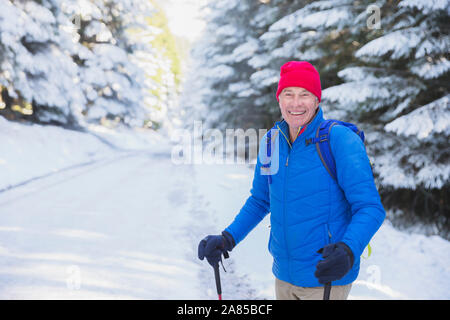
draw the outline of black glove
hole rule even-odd
[[[227,231],[223,231],[221,235],[210,235],[201,240],[198,246],[198,256],[200,260],[204,260],[205,256],[209,264],[214,267],[218,265],[219,261],[221,261],[221,255],[223,254],[228,258],[228,251],[231,251],[235,245],[233,237]]]
[[[352,251],[346,244],[342,242],[327,245],[319,250],[318,253],[321,253],[324,260],[319,261],[316,266],[316,270],[314,275],[318,278],[319,283],[324,284],[340,279],[346,275],[348,271],[352,268],[354,260],[354,256]]]

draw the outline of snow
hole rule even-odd
[[[268,61],[270,56],[267,54],[254,54],[252,58],[248,60],[248,65],[254,68],[254,69],[261,68],[267,66],[267,61]]]
[[[378,173],[379,171],[379,179],[383,185],[388,186],[393,186],[397,188],[401,188],[416,189],[417,178],[413,175],[408,175],[405,171],[399,164],[401,157],[405,154],[400,152],[394,155],[394,156],[390,154],[388,155],[377,156],[376,161],[374,165]]]
[[[48,127],[44,127],[37,125],[23,125],[9,122],[0,116],[0,133],[2,136],[2,142],[0,145],[0,191],[13,186],[29,179],[41,176],[78,164],[94,160],[103,152],[108,152],[108,148],[98,144],[95,137],[82,135],[76,132],[66,131],[61,135],[61,129],[52,126]],[[83,148],[79,149],[77,146],[77,141],[82,142]],[[79,140],[80,136],[84,138]]]
[[[377,79],[369,76],[362,81],[347,82],[342,84],[330,87],[322,91],[322,96],[326,99],[333,101],[339,101],[344,106],[348,105],[349,110],[355,103],[362,103],[371,98],[377,101],[390,98],[391,94],[389,88],[384,85],[391,79],[389,78],[381,78]],[[358,94],[353,94],[358,91]]]
[[[338,30],[349,21],[352,17],[350,13],[346,10],[341,9],[337,8],[335,9],[325,10],[307,15],[298,20],[298,21],[302,27],[315,29],[321,27],[329,27],[336,26]]]
[[[434,11],[443,10],[449,10],[449,1],[447,0],[426,0],[428,1],[420,0],[404,0],[399,3],[399,7],[409,7],[416,8],[423,12],[423,13],[427,14]]]
[[[445,96],[417,109],[406,115],[399,117],[385,126],[385,130],[408,136],[414,135],[419,139],[425,139],[429,137],[433,134],[440,134],[442,133],[448,135],[450,132],[450,95]]]
[[[257,50],[259,46],[258,41],[255,39],[249,39],[249,40],[241,45],[240,45],[233,50],[232,55],[232,60],[237,63],[248,59],[252,57]]]
[[[208,234],[217,234],[233,220],[249,194],[253,172],[251,164],[174,165],[170,157],[172,146],[167,138],[154,132],[123,129],[114,130],[92,125],[86,133],[66,130],[52,126],[27,125],[9,122],[0,116],[0,133],[2,137],[0,150],[0,299],[216,299],[212,267],[197,258],[197,243]],[[372,252],[370,258],[362,259],[360,275],[353,285],[349,299],[450,299],[450,243],[440,237],[397,230],[386,220],[371,242]],[[272,259],[267,250],[269,220],[267,216],[230,255],[230,259],[223,261],[227,272],[221,272],[224,299],[274,299],[274,280],[271,270]]]
[[[419,58],[424,57],[431,54],[437,54],[442,53],[447,51],[450,45],[450,36],[446,35],[447,36],[440,36],[437,38],[431,38],[426,39],[419,45],[415,54],[415,58]]]
[[[234,26],[230,25],[225,25],[214,31],[218,34],[216,35],[225,36],[232,36],[238,31]]]
[[[375,39],[366,44],[356,52],[355,56],[359,58],[366,56],[382,56],[388,53],[392,53],[390,56],[391,59],[395,59],[406,58],[414,48],[418,46],[423,39],[424,33],[420,27],[395,31]]]
[[[120,134],[99,126],[91,126],[91,134],[84,134],[76,131],[64,130],[54,126],[26,125],[10,122],[0,116],[0,132],[2,139],[0,146],[0,190],[4,190],[34,178],[46,176],[53,173],[61,172],[70,168],[101,160],[105,160],[114,155],[119,151],[128,148],[136,149],[154,142],[154,137],[150,142],[148,138],[136,136],[130,136],[124,133]],[[108,144],[98,142],[111,140],[115,141]]]
[[[278,82],[279,77],[278,74],[279,73],[277,70],[269,69],[262,69],[264,70],[254,72],[250,77],[250,81],[254,84],[258,84],[263,86],[267,86],[272,85]]]
[[[107,42],[112,40],[113,36],[112,34],[104,23],[97,21],[93,21],[86,27],[85,34],[87,37],[91,37],[96,36],[96,40],[99,42]]]
[[[346,7],[347,3],[341,3],[342,7],[333,8],[330,1],[321,1],[317,3],[312,3],[290,14],[283,17],[271,25],[269,29],[270,32],[281,31],[288,33],[292,32],[299,27],[315,29],[334,27],[340,29],[347,24],[351,20],[352,16]],[[322,11],[314,11],[318,9]]]
[[[411,79],[407,79],[392,75],[380,76],[377,77],[374,75],[377,70],[374,68],[366,68],[353,67],[344,69],[338,73],[341,78],[351,80],[342,84],[326,88],[322,92],[323,99],[326,103],[333,102],[337,102],[342,105],[341,109],[346,110],[350,112],[361,107],[367,110],[375,110],[390,105],[394,107],[384,114],[382,119],[385,121],[392,119],[396,116],[404,109],[408,107],[411,99],[418,95],[421,89],[424,90],[423,84]],[[364,78],[363,72],[367,72]]]
[[[420,64],[415,65],[410,69],[413,73],[425,79],[430,79],[437,78],[443,75],[450,70],[450,61],[445,58],[446,57],[442,57],[432,63],[428,61]]]
[[[300,9],[295,12],[290,14],[283,17],[279,20],[272,24],[269,28],[269,33],[262,39],[267,39],[268,35],[270,35],[270,33],[277,32],[284,32],[288,33],[293,31],[297,25],[296,23],[299,16],[300,16],[304,13],[305,9]]]
[[[234,69],[229,66],[225,65],[226,64],[222,64],[210,69],[210,73],[209,77],[212,79],[214,79],[217,81],[229,78],[235,74]]]

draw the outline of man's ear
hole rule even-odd
[[[316,97],[316,108],[314,114],[316,115],[318,113],[319,107],[318,99]]]

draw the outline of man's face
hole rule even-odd
[[[317,97],[306,89],[298,87],[287,87],[280,93],[279,98],[279,104],[283,118],[285,119],[288,124],[290,128],[297,128],[305,125],[309,123],[314,116],[319,103]]]

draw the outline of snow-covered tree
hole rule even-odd
[[[52,11],[35,1],[18,1],[0,0],[0,84],[2,91],[2,108],[15,108],[25,114],[34,112],[33,117],[37,120],[44,122],[76,123],[80,119],[85,103],[84,95],[77,85],[79,78],[79,72],[78,67],[66,50],[73,51],[77,50],[77,45],[72,41],[74,34],[64,32],[59,28],[71,24],[69,19],[55,16]],[[28,102],[21,105],[20,101]]]
[[[153,105],[154,99],[158,100],[174,77],[170,61],[163,56],[162,49],[155,49],[150,42],[162,31],[158,28],[150,25],[147,18],[156,12],[148,0],[42,0],[38,1],[0,0],[0,89],[1,93],[0,106],[0,113],[16,118],[24,115],[28,119],[45,123],[55,123],[72,126],[82,125],[85,121],[94,122],[120,122],[130,125],[142,126],[157,117],[157,109],[162,107]],[[152,81],[152,76],[158,69],[164,82],[163,84]]]
[[[390,209],[396,208],[403,220],[414,220],[412,216],[419,216],[427,222],[437,222],[437,228],[449,230],[450,222],[448,197],[450,173],[448,143],[450,134],[449,73],[450,66],[449,55],[450,50],[449,21],[450,8],[448,1],[427,1],[405,0],[394,6],[390,1],[378,1],[381,14],[381,29],[367,30],[368,34],[365,42],[355,53],[356,60],[336,74],[345,82],[324,90],[324,97],[329,109],[344,117],[361,123],[367,133],[367,146],[373,159],[377,180],[385,205]]]
[[[52,0],[48,3],[53,5],[54,11],[60,10],[74,22],[79,41],[83,48],[73,56],[79,67],[80,77],[80,86],[84,92],[87,102],[85,114],[88,121],[98,121],[105,119],[120,121],[132,125],[142,125],[148,116],[144,98],[148,95],[144,70],[138,66],[135,53],[145,51],[147,56],[155,55],[148,41],[159,31],[148,26],[145,18],[152,14],[152,8],[148,1],[136,0],[97,0],[93,1],[81,0],[70,2],[58,0]],[[139,38],[134,36],[138,31],[142,37]]]
[[[173,126],[174,116],[172,113],[176,108],[180,89],[181,73],[181,63],[182,55],[178,46],[178,40],[171,32],[168,25],[168,20],[164,11],[154,0],[150,2],[155,6],[156,11],[146,22],[151,26],[160,30],[150,41],[154,52],[150,58],[146,52],[142,51],[141,67],[145,69],[147,74],[151,94],[147,103],[150,107],[150,116],[151,122],[149,125],[153,128],[160,128],[167,131]]]

